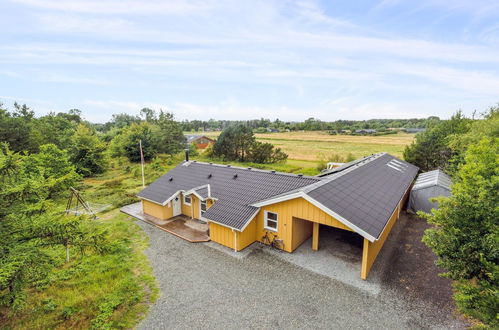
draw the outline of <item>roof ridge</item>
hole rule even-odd
[[[357,169],[371,162],[376,159],[377,159],[386,154],[386,151],[381,153],[373,154],[360,161],[359,162],[348,167],[341,171],[332,174],[324,178],[320,181],[304,187],[300,189],[306,193],[315,190],[323,185],[335,180],[340,177]]]
[[[345,170],[363,162],[366,160],[373,158],[375,156],[379,156],[383,154],[388,154],[385,152],[380,152],[382,153],[370,154],[372,155],[361,157],[363,158],[356,159],[350,162],[345,163],[341,166],[328,170],[326,170],[315,176],[317,177],[321,177],[321,178],[340,172],[345,171]]]
[[[296,177],[317,180],[315,181],[320,181],[321,179],[315,176],[311,176],[300,174],[289,173],[272,170],[268,170],[260,169],[252,167],[248,167],[234,166],[230,164],[223,164],[208,162],[203,162],[194,160],[192,161],[184,161],[180,164],[184,166],[188,166],[191,164],[197,164],[227,168],[230,168],[240,170],[244,170],[248,171],[265,173],[270,174],[274,174],[286,176]]]

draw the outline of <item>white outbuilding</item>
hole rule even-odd
[[[440,170],[432,171],[420,174],[412,188],[409,199],[408,210],[414,213],[418,211],[423,211],[427,213],[431,213],[431,209],[438,209],[438,203],[429,201],[432,197],[446,196],[446,197],[451,195],[451,190],[450,188],[452,183],[450,177]]]

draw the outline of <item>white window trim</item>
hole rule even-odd
[[[200,200],[199,207],[200,211],[201,212],[199,213],[201,218],[203,215],[202,205],[204,202],[206,209],[204,212],[205,213],[208,209],[207,201],[205,200]]]
[[[269,230],[274,232],[278,232],[278,228],[279,218],[278,213],[269,211],[265,211],[264,214],[264,228],[265,230]],[[268,227],[267,224],[268,220],[275,221],[276,223],[276,228]],[[275,214],[277,219],[276,220],[270,219],[268,219],[268,213],[271,213]]]
[[[183,198],[184,196],[183,201],[185,206],[186,205],[191,206],[192,203],[192,196],[189,195],[190,201],[191,199],[191,202],[190,203],[186,202],[186,198],[188,195],[184,195]]]

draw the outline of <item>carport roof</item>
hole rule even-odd
[[[310,190],[306,189],[306,194],[350,223],[364,232],[377,239],[383,231],[393,212],[413,181],[418,171],[416,166],[400,160],[388,154],[383,153],[371,156],[355,164],[347,170],[333,174]]]

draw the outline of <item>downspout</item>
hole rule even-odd
[[[232,230],[234,233],[234,251],[237,252],[237,233],[233,228]]]

